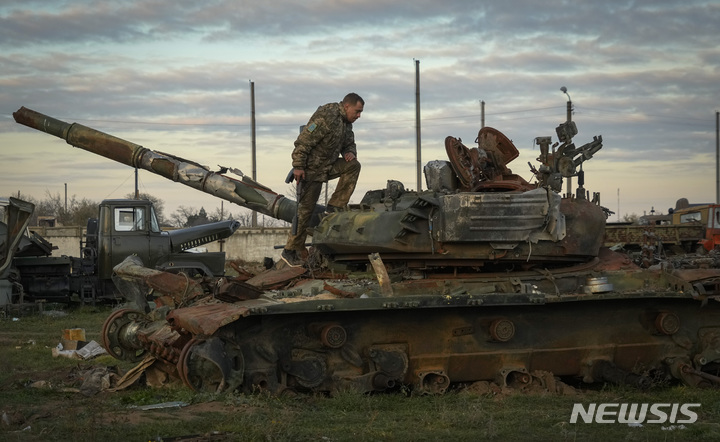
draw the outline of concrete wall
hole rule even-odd
[[[62,256],[64,255],[78,257],[80,256],[80,240],[84,238],[85,232],[85,228],[79,227],[30,227],[29,229],[42,237],[58,249],[52,251],[52,256]]]
[[[274,261],[279,261],[282,248],[275,249],[274,246],[284,246],[287,240],[291,228],[245,228],[237,231],[229,238],[225,241],[224,250],[228,259],[241,259],[248,262],[262,262],[265,257],[272,257]]]
[[[280,259],[281,248],[275,250],[274,246],[283,246],[286,242],[290,228],[242,228],[236,231],[231,237],[224,240],[222,244],[215,242],[200,246],[208,251],[225,251],[227,258],[232,260],[239,259],[249,262],[262,262],[265,257],[271,257],[276,261]],[[58,248],[53,251],[53,256],[60,256],[64,255],[78,257],[80,256],[80,243],[84,236],[84,228],[78,227],[31,227],[30,230],[35,232]]]

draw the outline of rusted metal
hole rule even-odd
[[[527,287],[525,293],[499,292],[485,283],[412,281],[393,283],[395,297],[383,296],[379,286],[363,300],[324,296],[291,303],[271,298],[225,303],[207,298],[196,300],[193,306],[175,309],[150,333],[151,322],[138,313],[137,324],[126,328],[143,337],[132,340],[124,333],[118,333],[121,340],[153,344],[147,351],[178,369],[176,374],[192,389],[213,391],[228,387],[250,392],[259,388],[279,394],[285,390],[322,391],[348,387],[368,391],[384,390],[400,384],[410,385],[416,393],[441,394],[453,383],[489,380],[520,388],[532,380],[528,374],[537,370],[584,378],[588,382],[614,382],[646,388],[651,379],[644,373],[669,370],[693,386],[708,379],[677,367],[671,361],[680,360],[697,370],[720,360],[720,309],[713,303],[702,307],[692,294],[667,290],[669,275],[661,271],[633,270],[634,277],[643,289],[636,292],[631,284],[618,284],[617,280],[628,277],[629,271],[603,272],[594,276],[613,285],[611,291],[584,290],[588,273],[560,275],[552,279],[561,295],[550,294],[542,285],[522,282],[524,276],[507,287]],[[690,345],[686,338],[700,335],[698,343]],[[165,349],[156,340],[165,336]],[[696,281],[683,280],[687,289]]]
[[[536,188],[521,177],[512,174],[511,170],[507,168],[507,164],[517,157],[519,153],[511,141],[500,132],[490,127],[482,128],[476,141],[480,147],[469,149],[458,139],[450,136],[445,139],[446,152],[461,184],[461,190],[473,192],[481,190],[488,191],[496,190],[509,191],[530,190]]]
[[[307,269],[301,267],[297,267],[283,266],[285,267],[271,269],[261,273],[246,281],[250,285],[254,286],[260,289],[273,289],[281,287],[285,285],[289,282],[301,276],[307,272]]]
[[[132,255],[113,268],[117,278],[142,281],[150,289],[169,296],[173,299],[176,305],[182,305],[186,304],[193,299],[199,296],[203,296],[205,292],[198,282],[192,279],[186,273],[174,274],[160,271],[144,267],[142,261],[136,256]],[[144,303],[140,302],[138,303],[144,305]]]
[[[658,331],[666,335],[672,335],[676,333],[680,330],[681,325],[680,320],[676,314],[672,312],[659,312],[655,320],[655,326]]]
[[[252,299],[257,299],[263,292],[258,288],[252,285],[242,281],[238,281],[226,278],[220,278],[215,284],[214,298],[215,298],[225,302],[234,302]]]
[[[493,320],[489,327],[489,333],[492,339],[497,342],[508,342],[514,337],[515,333],[515,326],[513,322],[507,319],[499,319]]]
[[[357,294],[344,290],[338,288],[326,283],[323,284],[323,289],[328,292],[338,297],[343,298],[353,298],[357,297]]]
[[[208,301],[184,308],[171,311],[167,316],[166,320],[172,327],[184,330],[195,335],[203,335],[207,336],[211,335],[221,327],[249,314],[251,307],[233,304],[219,303]]]
[[[141,343],[138,338],[137,329],[141,327],[147,322],[146,315],[142,312],[130,309],[122,309],[114,312],[106,319],[103,325],[101,333],[103,341],[103,346],[110,355],[118,359],[136,362],[142,359],[147,350]]]
[[[243,280],[241,281],[246,281],[251,278],[255,275],[239,266],[236,262],[232,261],[229,261],[228,264],[234,270],[238,273],[238,279]]]
[[[682,371],[685,373],[694,375],[711,382],[716,385],[720,385],[720,377],[712,375],[708,373],[695,369],[688,365],[683,365]]]
[[[226,390],[233,390],[243,383],[244,364],[242,353],[236,346],[218,337],[197,338],[190,341],[183,349],[177,363],[177,370],[180,377],[186,385],[196,391],[220,392]]]
[[[696,246],[701,239],[705,236],[705,227],[697,224],[684,224],[682,225],[658,225],[652,226],[652,230],[656,245],[658,242],[666,246],[674,245],[683,247],[688,246]],[[620,244],[626,247],[640,247],[645,243],[645,239],[650,230],[650,226],[610,224],[606,226],[605,232],[604,245],[610,247]]]
[[[381,293],[385,296],[393,296],[392,288],[387,270],[379,254],[374,253],[369,256],[370,262],[374,270],[380,287]]]
[[[345,343],[347,339],[347,333],[345,329],[341,326],[337,324],[330,324],[323,327],[320,333],[320,339],[322,343],[325,347],[333,348],[337,349],[342,347]]]

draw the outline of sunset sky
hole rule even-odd
[[[366,101],[364,114],[354,125],[362,171],[352,202],[359,202],[366,191],[385,187],[387,179],[401,180],[409,189],[416,189],[415,60],[419,60],[420,81],[422,162],[446,158],[443,139],[452,134],[471,148],[480,127],[480,101],[485,101],[485,122],[511,138],[522,154],[508,167],[530,180],[528,161],[536,164],[535,136],[552,136],[556,142],[555,127],[565,120],[567,95],[559,90],[565,85],[574,105],[578,146],[602,134],[604,148],[584,164],[586,190],[601,193],[602,204],[616,213],[609,221],[654,210],[664,213],[682,196],[697,204],[716,201],[716,113],[720,108],[720,2],[687,0],[635,1],[454,1],[329,0],[287,1],[174,0],[114,1],[11,0],[0,3],[0,196],[63,194],[95,200],[123,197],[134,190],[134,169],[71,147],[61,140],[14,123],[12,113],[23,106],[68,122],[78,122],[155,150],[170,153],[211,167],[231,165],[251,176],[251,80],[255,86],[258,181],[280,193],[289,193],[284,179],[291,166],[290,153],[299,128],[319,105],[340,100],[348,92],[358,92]],[[141,170],[140,190],[164,199],[166,217],[180,206],[216,210],[219,199]]]

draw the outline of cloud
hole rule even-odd
[[[364,172],[353,200],[360,201],[363,192],[398,176],[415,188],[415,59],[419,60],[423,161],[444,158],[443,139],[451,134],[471,145],[480,126],[480,102],[485,101],[485,121],[514,139],[522,155],[510,168],[524,176],[537,155],[532,142],[535,136],[550,135],[565,118],[566,97],[558,88],[566,86],[573,101],[580,145],[602,133],[605,147],[586,166],[586,180],[612,196],[622,184],[624,198],[638,197],[634,213],[662,198],[675,198],[667,185],[687,191],[689,200],[714,198],[714,113],[718,108],[720,53],[716,42],[720,5],[709,1],[629,1],[581,2],[512,0],[502,2],[444,1],[245,1],[30,1],[0,5],[0,143],[6,147],[0,171],[17,188],[57,187],[57,182],[74,181],[73,188],[100,198],[113,193],[126,180],[128,171],[105,160],[64,146],[64,142],[16,125],[9,116],[22,105],[67,121],[76,121],[146,146],[193,159],[247,169],[250,141],[250,80],[255,86],[259,181],[271,187],[282,185],[294,136],[318,105],[341,99],[349,90],[362,94],[367,108],[355,127]],[[148,177],[143,182],[163,193],[170,211],[174,205],[192,205],[194,191],[182,192]]]

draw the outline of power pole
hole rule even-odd
[[[480,103],[481,105],[481,128],[484,128],[485,126],[485,103],[482,99]]]
[[[421,140],[420,117],[420,101],[419,70],[419,60],[415,60],[416,80],[416,150],[417,166],[416,164],[417,172],[417,190],[419,193],[422,189],[421,182],[421,171],[422,167],[421,162]]]
[[[134,175],[135,179],[135,193],[134,198],[135,200],[139,200],[139,196],[138,179],[138,169],[136,166]]]
[[[567,122],[572,122],[572,102],[569,93],[567,92],[567,88],[563,86],[559,89],[568,97],[566,112],[566,118]],[[572,191],[572,177],[567,177],[567,182],[566,193],[568,198],[572,197],[573,192]]]
[[[253,181],[257,181],[256,170],[256,133],[255,110],[255,103],[254,82],[250,80],[251,98],[251,139],[252,161],[252,177]],[[252,210],[251,227],[257,227],[257,212]]]
[[[221,200],[220,217],[221,220],[223,220],[224,216],[224,202],[225,201]],[[221,239],[218,241],[219,247],[219,251],[222,252],[224,248],[225,239]],[[255,213],[254,211],[253,214]]]

